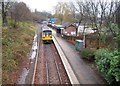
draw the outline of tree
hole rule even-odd
[[[116,39],[118,47],[119,53],[120,51],[120,3],[119,1],[116,11],[116,22],[118,26],[118,33]]]
[[[27,21],[32,20],[32,15],[30,10],[25,3],[21,2],[17,3],[19,2],[14,3],[14,4],[10,10],[11,18],[12,19],[14,20],[14,26],[13,24],[14,28],[16,28],[17,22],[23,21]]]
[[[33,20],[36,21],[45,21],[53,17],[52,14],[49,13],[44,11],[42,12],[37,11],[37,9],[35,9],[35,12],[32,12]]]
[[[2,26],[6,25],[7,23],[7,14],[9,10],[12,6],[15,1],[9,0],[4,1],[4,0],[1,2],[0,2],[2,5]]]
[[[106,27],[108,28],[114,38],[115,34],[116,36],[114,28],[111,27],[111,24],[116,22],[114,21],[115,19],[115,14],[114,13],[116,8],[115,5],[116,3],[113,1],[109,2],[111,3],[106,4],[106,8],[103,15],[104,15],[104,17],[105,21],[104,19]]]
[[[80,25],[83,19],[84,11],[83,12],[84,8],[83,10],[84,3],[81,1],[77,1],[76,3],[77,5],[75,9],[76,9],[77,13],[76,17],[78,21],[78,27]]]
[[[67,4],[69,3],[59,2],[58,3],[55,8],[55,12],[54,17],[55,15],[56,19],[57,17],[61,25],[63,21],[70,22],[74,21],[72,19],[72,11],[70,9],[70,5]]]
[[[102,39],[104,38],[101,38],[101,35],[104,33],[108,34],[112,37],[115,37],[116,36],[116,32],[115,27],[111,27],[111,25],[115,23],[115,14],[114,14],[116,7],[116,3],[118,3],[113,1],[109,2],[101,0],[97,1],[99,2],[92,2],[94,1],[88,2],[86,3],[88,3],[86,7],[89,6],[90,6],[89,9],[90,10],[87,10],[88,15],[92,23],[93,28],[95,28],[97,30],[98,34],[98,45],[100,44],[101,40]],[[114,39],[113,41],[115,41]]]
[[[76,15],[76,10],[75,6],[73,2],[69,2],[68,5],[69,10],[69,14],[71,22],[77,22]]]
[[[16,20],[17,21],[26,21],[32,19],[30,18],[31,16],[31,12],[29,8],[27,7],[25,3],[21,2],[18,3],[16,2],[11,10],[11,18]]]
[[[120,28],[120,3],[119,1],[118,6],[116,10],[116,23],[118,24],[119,30]]]

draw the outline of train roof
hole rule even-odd
[[[43,26],[42,29],[42,31],[52,31],[52,29],[51,28],[47,26]]]

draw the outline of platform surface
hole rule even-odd
[[[79,52],[77,50],[76,52],[75,46],[69,43],[64,39],[61,37],[59,37],[57,36],[55,31],[53,31],[53,34],[56,40],[57,40],[63,51],[66,56],[66,57],[72,68],[74,72],[77,77],[77,78],[81,85],[82,84],[106,84],[105,80],[92,69],[86,64],[80,56]]]

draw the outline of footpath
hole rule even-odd
[[[55,31],[53,31],[53,34],[55,38],[58,42],[62,49],[66,57],[66,58],[71,66],[73,71],[74,71],[75,74],[80,84],[106,84],[105,81],[100,75],[96,74],[96,72],[87,65],[80,56],[78,51],[75,50],[75,46],[69,43],[65,40],[62,38],[57,36]]]

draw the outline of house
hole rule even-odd
[[[76,32],[77,28],[74,24],[70,24],[65,26],[63,25],[65,29],[63,30],[63,34],[69,36],[76,36]]]
[[[90,34],[95,32],[97,31],[93,28],[87,27],[88,26],[79,25],[78,28],[78,34],[82,34],[84,32],[86,34]]]

